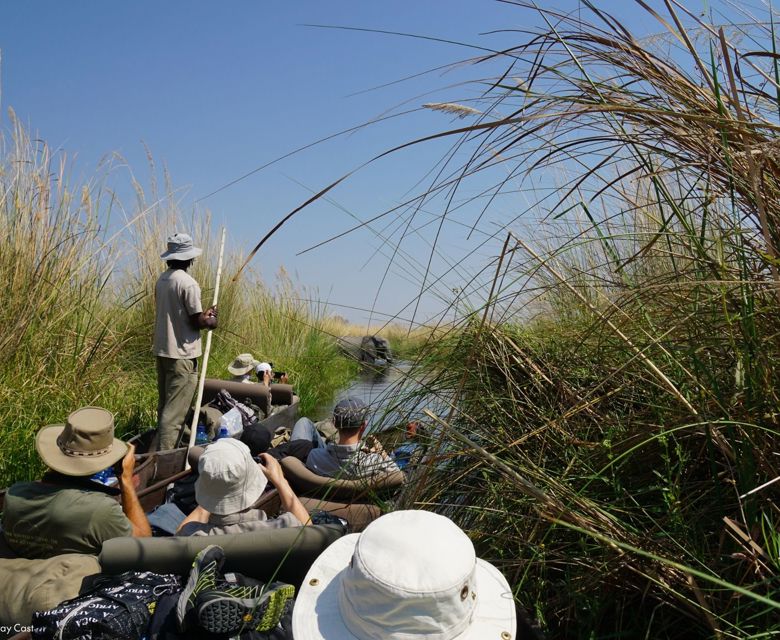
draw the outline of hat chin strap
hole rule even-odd
[[[450,607],[434,594],[416,597],[399,597],[398,593],[389,591],[362,576],[362,572],[353,566],[347,569],[339,591],[339,606],[343,622],[350,632],[360,640],[457,640],[470,626],[475,609],[475,600],[469,595],[459,608],[454,600]],[[451,599],[444,595],[444,601]]]

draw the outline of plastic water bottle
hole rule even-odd
[[[107,486],[112,486],[117,484],[117,479],[112,466],[95,474],[91,478],[92,480],[100,483]]]
[[[195,442],[196,445],[204,445],[208,443],[209,439],[206,428],[206,425],[202,423],[198,423],[197,428]]]
[[[215,440],[217,440],[230,437],[228,430],[226,426],[221,426]]]
[[[103,470],[98,472],[91,476],[91,480],[99,483],[104,484],[108,476],[108,469]]]

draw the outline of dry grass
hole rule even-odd
[[[205,250],[192,269],[201,286],[204,303],[210,304],[217,256],[208,216],[183,215],[175,206],[175,193],[168,183],[160,190],[153,182],[147,195],[137,182],[135,206],[124,208],[106,186],[106,173],[83,185],[69,182],[67,159],[61,154],[54,158],[44,143],[32,140],[18,124],[0,154],[0,279],[6,283],[0,301],[8,321],[0,339],[0,416],[4,434],[0,457],[0,486],[39,475],[43,469],[34,447],[34,435],[42,425],[61,422],[73,409],[87,404],[104,406],[115,412],[119,434],[131,433],[156,423],[156,383],[151,341],[154,312],[153,286],[164,266],[159,257],[165,238],[177,230],[188,230]],[[308,412],[325,403],[354,376],[354,365],[340,356],[333,340],[322,329],[322,312],[317,306],[294,301],[307,296],[282,274],[273,290],[250,273],[237,283],[224,283],[220,297],[220,329],[215,332],[209,375],[227,377],[225,367],[238,352],[252,351],[287,371],[302,396],[302,412]],[[242,257],[227,251],[225,271],[235,271]]]
[[[533,200],[521,228],[506,222],[504,251],[485,269],[496,275],[482,293],[486,304],[468,315],[457,332],[428,343],[412,376],[425,387],[410,383],[396,394],[425,395],[436,408],[422,442],[429,451],[401,503],[446,512],[468,530],[483,555],[503,567],[520,602],[532,608],[551,638],[759,638],[780,634],[780,482],[744,497],[745,493],[780,475],[778,262],[780,179],[776,137],[780,127],[780,76],[772,23],[734,15],[735,8],[725,3],[716,6],[736,21],[750,50],[740,49],[719,29],[670,1],[663,16],[636,4],[669,38],[641,39],[588,1],[578,13],[567,15],[519,1],[518,10],[540,15],[548,27],[537,32],[517,32],[519,46],[475,60],[482,77],[467,103],[480,112],[471,123],[430,137],[458,139],[433,185],[415,201],[446,216],[457,192],[486,194],[487,207],[499,193],[520,191]]]

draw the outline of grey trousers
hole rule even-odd
[[[197,359],[172,359],[156,356],[158,387],[158,405],[157,410],[158,420],[159,450],[165,450],[174,448],[197,387]]]

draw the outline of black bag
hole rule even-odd
[[[54,638],[61,640],[141,640],[145,635],[157,602],[163,595],[181,592],[180,577],[173,575],[162,575],[149,572],[136,572],[130,571],[117,576],[106,576],[97,579],[86,593],[67,601],[48,611],[34,612],[32,620],[32,640],[48,640]]]
[[[166,502],[171,502],[177,506],[185,515],[189,515],[197,506],[197,502],[195,496],[195,484],[199,475],[197,465],[194,466],[193,472],[184,477],[174,482],[172,487],[169,488],[166,493]]]
[[[289,456],[294,457],[305,463],[307,458],[313,447],[313,443],[309,440],[291,440],[272,448],[267,451],[270,455],[279,460]]]

